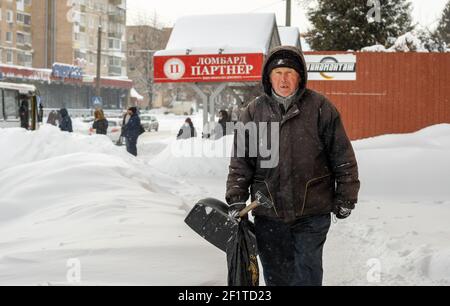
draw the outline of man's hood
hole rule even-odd
[[[299,90],[301,92],[306,89],[307,81],[307,76],[308,76],[306,67],[306,63],[304,57],[302,53],[298,48],[289,46],[281,46],[273,49],[268,56],[266,60],[264,65],[262,79],[262,83],[264,91],[267,95],[272,96],[272,85],[270,81],[270,72],[268,71],[269,65],[275,58],[283,54],[286,54],[286,56],[295,60],[299,61],[302,68],[301,76],[300,74],[301,80]]]
[[[60,114],[63,118],[64,117],[68,116],[68,112],[66,108],[65,110],[64,108],[60,110]]]

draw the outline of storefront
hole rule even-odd
[[[70,109],[88,109],[92,108],[92,102],[95,95],[95,78],[90,76],[83,75],[80,67],[62,64],[54,64],[52,69],[38,69],[15,66],[0,65],[0,81],[23,84],[30,84],[36,86],[40,96],[41,102],[45,108],[60,108],[64,107]],[[128,104],[133,81],[127,79],[109,78],[103,77],[100,82],[101,86],[101,93],[103,108],[108,109],[124,109]]]
[[[156,53],[154,57],[154,81],[158,86],[160,92],[172,87],[188,88],[196,93],[198,105],[203,109],[203,115],[204,133],[212,128],[219,108],[229,109],[244,106],[260,94],[260,81],[264,59],[272,48],[282,45],[280,39],[274,14],[226,14],[222,15],[203,15],[182,17],[176,22],[166,49]],[[222,98],[225,94],[231,96],[233,101],[224,104]]]

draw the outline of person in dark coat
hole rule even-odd
[[[92,129],[95,130],[96,134],[103,135],[107,135],[108,125],[109,125],[108,121],[105,117],[104,113],[102,109],[96,109],[94,113],[94,115],[95,119],[93,124]]]
[[[63,131],[71,133],[73,132],[72,123],[72,121],[67,110],[68,109],[62,108],[60,111],[60,121],[59,126],[61,131]]]
[[[21,124],[21,128],[27,129],[28,131],[29,127],[29,108],[28,101],[24,100],[21,102],[21,106],[19,108],[19,115]]]
[[[138,113],[137,107],[132,107],[127,110],[130,117],[126,125],[122,128],[124,129],[123,134],[126,141],[127,152],[137,157],[137,144],[138,138],[141,134],[142,130],[141,123]]]
[[[191,119],[192,118],[187,118],[185,121],[184,125],[182,126],[177,135],[177,140],[183,140],[197,137],[197,132],[195,128]]]
[[[260,192],[273,202],[274,208],[259,207],[254,212],[257,243],[267,286],[322,286],[323,270],[322,263],[323,249],[331,223],[331,212],[340,220],[349,217],[358,200],[358,194],[360,186],[357,163],[352,145],[346,133],[340,114],[334,105],[324,96],[307,88],[307,68],[303,55],[299,49],[294,47],[279,47],[274,49],[268,57],[264,66],[262,80],[264,93],[240,112],[240,126],[267,127],[267,134],[236,132],[227,185],[226,199],[230,206],[230,215],[235,216],[244,206],[250,195],[253,201]],[[264,140],[267,135],[271,143],[270,156],[261,154],[260,148],[268,148]],[[253,153],[249,143],[255,143]]]
[[[43,123],[44,111],[44,107],[42,103],[39,103],[38,117],[38,121],[39,123]]]

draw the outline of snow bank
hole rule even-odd
[[[0,129],[0,146],[2,149],[0,153],[0,170],[16,166],[64,155],[83,152],[92,153],[96,153],[111,154],[119,156],[125,159],[129,158],[127,153],[123,149],[114,145],[108,137],[98,135],[86,136],[75,133],[64,133],[54,126],[48,125],[44,125],[36,132],[26,131],[20,128],[12,129]]]
[[[21,129],[0,129],[0,216],[0,284],[34,285],[39,284],[67,284],[68,259],[77,259],[81,264],[83,284],[138,284],[159,285],[176,284],[180,285],[203,284],[209,279],[221,279],[226,280],[225,261],[223,255],[193,233],[182,223],[187,213],[183,200],[167,191],[163,186],[176,187],[178,183],[169,177],[160,174],[140,160],[131,157],[121,148],[115,147],[107,137],[82,135],[63,133],[51,126],[45,126],[35,132],[28,132]],[[179,254],[193,265],[179,265]],[[202,258],[199,254],[207,254],[207,259]]]
[[[440,201],[450,199],[450,188],[448,188],[450,180],[450,134],[450,124],[443,124],[427,128],[416,133],[401,135],[389,135],[357,141],[354,145],[359,165],[362,184],[361,197],[368,199],[393,199],[405,201],[412,201],[429,200]]]
[[[63,133],[51,126],[45,126],[35,133],[19,129],[0,129],[0,272],[0,284],[67,284],[68,259],[78,259],[81,264],[83,285],[131,285],[226,285],[226,257],[186,227],[182,221],[196,200],[210,196],[223,198],[233,136],[216,141],[197,139],[175,142],[172,130],[176,130],[181,117],[168,116],[165,123],[166,129],[157,134],[147,134],[140,145],[142,156],[136,159],[111,143],[107,137]],[[325,249],[325,285],[423,285],[450,284],[450,251],[448,246],[450,209],[450,124],[440,124],[411,134],[382,136],[353,142],[360,167],[362,187],[359,206],[351,218],[333,225]],[[379,264],[381,274],[379,281],[368,278],[374,263]]]
[[[197,178],[218,177],[226,178],[231,155],[233,142],[233,136],[228,136],[218,140],[207,140],[199,138],[195,138],[187,140],[174,141],[163,151],[152,160],[149,164],[162,172],[172,176]]]

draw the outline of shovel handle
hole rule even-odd
[[[259,202],[258,201],[254,201],[239,213],[239,217],[242,218],[252,211],[253,210],[260,206]]]

